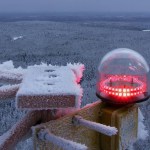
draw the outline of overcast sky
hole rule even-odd
[[[64,11],[68,12],[72,11],[73,12],[83,12],[81,11],[90,12],[106,12],[110,11],[117,12],[123,11],[121,12],[150,12],[150,0],[0,0],[0,12],[64,12]]]

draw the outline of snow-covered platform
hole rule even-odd
[[[75,64],[73,65],[69,64],[66,66],[48,66],[44,67],[38,66],[29,67],[24,75],[23,80],[17,93],[16,100],[16,104],[17,108],[30,109],[48,109],[67,108],[79,108],[81,103],[80,100],[82,96],[82,89],[80,86],[79,82],[82,76],[83,68],[84,66],[80,64]]]

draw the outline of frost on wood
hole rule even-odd
[[[5,85],[1,87],[0,88],[0,99],[2,99],[2,100],[11,98],[15,97],[20,85],[19,84],[15,84],[13,85]]]
[[[16,68],[14,66],[12,61],[9,61],[5,62],[1,64],[0,65],[0,81],[6,82],[19,83],[20,83],[23,77],[23,75],[25,71],[25,70],[20,67]]]
[[[22,80],[23,76],[23,73],[26,71],[24,70],[20,67],[19,68],[15,68],[12,61],[8,61],[6,62],[5,62],[1,64],[0,65],[0,81],[3,86],[0,87],[0,99],[2,99],[2,100],[11,98],[15,97],[17,92],[19,88],[19,84]]]
[[[83,70],[83,65],[72,65],[72,69],[70,67],[66,66],[53,66],[49,65],[47,66],[43,64],[43,67],[38,66],[28,67],[27,72],[25,73],[23,81],[17,94],[17,107],[20,108],[44,109],[55,108],[65,108],[74,107],[79,108],[81,103],[80,100],[82,96],[82,89],[80,85],[78,82],[82,76]],[[78,75],[74,72],[80,72]],[[73,67],[77,70],[73,69]]]
[[[68,63],[67,66],[71,68],[69,69],[73,69],[71,70],[75,73],[76,77],[76,82],[79,83],[82,78],[83,74],[84,69],[85,71],[85,66],[84,65],[79,63],[75,64]]]
[[[64,150],[86,150],[88,149],[85,145],[81,144],[68,140],[64,139],[64,138],[53,135],[55,134],[50,133],[48,129],[43,130],[45,129],[41,130],[38,134],[39,139],[43,140],[47,142],[51,142],[56,145],[63,149]]]
[[[144,117],[140,109],[138,109],[138,139],[143,139],[144,140],[149,136],[148,131],[147,131],[143,122],[144,121]]]
[[[75,116],[73,119],[74,124],[76,125],[80,125],[91,129],[101,133],[109,136],[116,135],[118,131],[115,127],[112,127],[108,126],[98,123],[89,121],[84,119],[80,116]]]

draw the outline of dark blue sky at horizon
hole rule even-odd
[[[0,12],[150,12],[150,0],[0,0]]]

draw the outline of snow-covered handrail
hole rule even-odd
[[[101,133],[109,136],[116,135],[118,131],[115,127],[112,127],[108,126],[98,123],[97,123],[83,119],[81,116],[75,116],[74,115],[73,120],[74,125],[80,125],[91,129]]]
[[[81,144],[68,140],[65,139],[61,137],[55,136],[54,134],[50,133],[48,129],[43,129],[38,133],[38,137],[40,140],[52,142],[54,144],[60,147],[64,150],[86,150],[88,149],[85,145]]]
[[[4,82],[15,83],[20,83],[21,82],[23,78],[23,74],[10,72],[11,71],[7,72],[9,71],[0,71],[0,81]]]
[[[7,82],[17,84],[21,82],[23,77],[23,73],[24,74],[26,69],[24,69],[21,67],[16,68],[13,63],[13,61],[7,61],[0,64],[0,82]]]
[[[20,85],[21,84],[16,84],[14,85],[5,85],[1,87],[0,88],[0,99],[2,99],[2,100],[11,98],[15,97]]]
[[[23,78],[23,74],[25,73],[25,69],[20,68],[22,67],[15,68],[12,61],[8,61],[6,62],[2,62],[4,63],[0,64],[0,83],[4,85],[0,87],[0,99],[2,100],[6,99],[13,98],[15,97],[17,92],[19,88],[19,84],[21,83]]]

